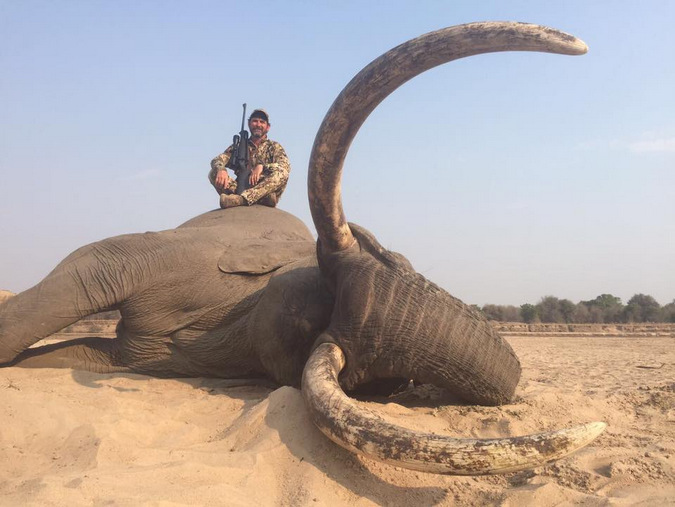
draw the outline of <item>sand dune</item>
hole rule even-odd
[[[563,338],[511,337],[511,341],[522,360],[524,375],[513,404],[496,408],[459,406],[440,391],[423,386],[393,399],[367,403],[391,421],[407,426],[466,437],[492,437],[523,434],[596,420],[606,420],[609,429],[596,442],[568,459],[531,471],[488,477],[449,477],[407,471],[354,456],[328,441],[310,422],[299,391],[286,386],[275,390],[207,379],[165,380],[136,375],[101,375],[68,370],[0,368],[0,505],[485,505],[675,505],[675,338]]]

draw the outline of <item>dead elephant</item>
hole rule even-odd
[[[509,402],[520,378],[520,363],[512,350],[481,315],[414,271],[404,256],[385,250],[367,230],[347,222],[342,209],[340,181],[343,163],[349,147],[360,126],[380,102],[403,83],[429,68],[466,56],[497,51],[539,51],[578,55],[587,51],[584,43],[569,35],[541,26],[515,23],[473,23],[429,33],[392,49],[368,65],[345,87],[328,112],[315,139],[309,166],[309,202],[319,238],[315,243],[305,224],[281,210],[259,206],[220,210],[201,215],[173,230],[115,237],[83,247],[70,255],[37,285],[0,305],[0,361],[10,365],[68,367],[103,372],[120,371],[162,376],[266,377],[280,384],[300,386],[315,422],[326,435],[346,448],[395,465],[437,473],[470,474],[498,473],[533,467],[562,456],[590,442],[604,430],[604,423],[593,423],[557,432],[496,440],[466,440],[419,433],[392,426],[347,397],[344,392],[380,379],[414,379],[446,388],[471,403],[493,405]],[[122,316],[115,340],[88,338],[27,350],[30,346],[88,314],[118,308]]]

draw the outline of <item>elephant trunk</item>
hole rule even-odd
[[[482,22],[451,27],[426,34],[402,44],[382,55],[367,66],[352,79],[336,99],[327,113],[316,136],[309,163],[308,190],[311,213],[319,236],[328,251],[339,251],[349,247],[354,241],[342,208],[340,183],[343,164],[350,145],[356,134],[371,112],[390,94],[401,85],[417,75],[436,66],[464,57],[485,53],[505,51],[535,51],[574,55],[584,54],[587,50],[585,43],[570,35],[553,29],[531,24],[507,22]]]
[[[347,366],[340,376],[341,385],[349,391],[374,379],[391,378],[413,379],[445,388],[472,403],[495,405],[506,403],[511,400],[519,380],[521,371],[520,364],[514,351],[481,315],[447,292],[403,264],[395,265],[369,256],[355,255],[348,251],[332,255],[346,258],[342,263],[331,260],[340,274],[336,280],[336,295],[331,324],[323,335],[342,348],[347,358]],[[361,228],[351,225],[361,244],[366,241]]]
[[[406,320],[416,318],[417,328],[415,334],[407,335],[394,329],[388,331],[385,338],[387,342],[382,349],[386,354],[377,361],[384,368],[392,368],[387,376],[406,378],[442,387],[473,404],[488,405],[500,405],[512,401],[521,373],[520,362],[510,345],[496,332],[488,321],[474,310],[424,278],[416,274],[417,281],[405,288],[412,294],[416,294],[408,311],[411,315]],[[373,369],[380,369],[378,364]]]

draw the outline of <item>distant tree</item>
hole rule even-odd
[[[520,314],[523,322],[528,323],[535,322],[538,318],[537,308],[531,304],[527,303],[520,306]]]
[[[609,294],[602,294],[593,299],[592,303],[599,306],[603,308],[618,306],[622,306],[622,302],[620,298]]]
[[[508,305],[503,307],[502,317],[503,321],[508,322],[522,322],[519,308],[512,305]]]
[[[652,296],[641,294],[634,295],[625,306],[619,297],[608,294],[602,294],[591,301],[581,301],[576,304],[567,299],[562,299],[552,296],[545,296],[535,305],[527,303],[520,306],[486,304],[482,308],[472,304],[472,307],[484,314],[488,320],[510,322],[579,323],[607,323],[630,322],[675,322],[675,300],[661,308]]]
[[[559,300],[559,311],[562,316],[564,322],[569,323],[574,322],[574,316],[576,305],[571,301],[567,299],[562,299],[564,300]]]
[[[591,313],[588,305],[583,302],[579,302],[575,307],[573,314],[573,322],[578,323],[592,323],[591,317]]]
[[[544,296],[536,306],[538,315],[541,322],[546,323],[558,323],[563,322],[563,316],[560,307],[560,301],[557,297],[551,296]]]
[[[602,311],[602,322],[618,322],[621,320],[621,316],[624,309],[624,306],[620,298],[609,294],[602,294],[592,301],[593,306],[594,305]]]
[[[662,322],[675,323],[675,298],[672,302],[662,307],[660,321]]]
[[[617,322],[621,320],[613,320],[606,318],[606,317],[603,311],[600,307],[594,305],[589,308],[590,316],[590,322],[593,323]]]
[[[625,322],[657,322],[660,316],[661,308],[658,302],[651,296],[643,294],[635,294],[628,302],[624,309],[623,316]]]
[[[503,321],[503,314],[502,307],[498,305],[490,304],[482,306],[481,310],[485,316],[488,320],[499,321]]]
[[[505,322],[522,322],[520,311],[517,307],[510,305],[499,305],[487,304],[482,307],[481,310],[488,320],[491,320]]]

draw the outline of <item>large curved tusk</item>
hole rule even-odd
[[[314,223],[323,248],[329,251],[341,251],[351,246],[354,241],[342,208],[340,182],[343,163],[351,143],[362,124],[377,105],[402,84],[424,71],[453,60],[479,54],[504,51],[535,51],[574,55],[584,54],[587,50],[585,43],[570,35],[550,28],[531,24],[508,22],[481,22],[450,27],[420,36],[394,48],[370,63],[351,80],[336,99],[327,113],[316,136],[309,163],[308,185],[309,201]]]
[[[510,472],[537,467],[571,453],[591,442],[604,431],[606,423],[596,422],[557,431],[511,438],[491,439],[458,439],[446,436],[416,432],[387,422],[345,395],[339,385],[337,378],[345,363],[344,353],[336,344],[324,343],[315,349],[305,366],[302,383],[303,395],[315,423],[323,433],[339,445],[349,450],[392,465],[425,472],[462,475],[478,475]]]

